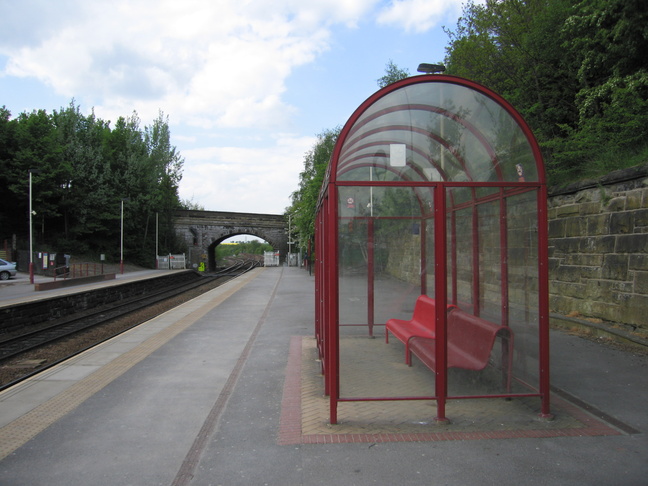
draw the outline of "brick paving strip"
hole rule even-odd
[[[314,339],[294,335],[291,340],[283,392],[282,408],[277,445],[317,443],[323,444],[359,442],[368,443],[391,442],[469,440],[619,435],[630,432],[617,424],[609,423],[555,394],[552,395],[552,409],[556,419],[549,421],[538,418],[539,398],[519,398],[507,401],[500,399],[471,399],[450,401],[447,409],[452,423],[441,425],[435,424],[435,403],[427,401],[403,401],[347,402],[340,404],[338,412],[339,424],[329,425],[328,397],[323,396],[323,382]],[[368,346],[375,346],[376,340],[365,340]],[[376,381],[381,381],[381,377],[376,375]],[[390,368],[384,367],[387,374]]]

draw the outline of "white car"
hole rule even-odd
[[[0,280],[7,280],[11,277],[16,277],[16,262],[9,262],[0,258]]]

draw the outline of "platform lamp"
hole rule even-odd
[[[418,72],[428,74],[434,74],[444,72],[446,68],[443,64],[436,64],[420,63],[417,69]]]
[[[123,276],[124,270],[124,201],[130,201],[130,198],[121,198],[121,234],[120,257],[120,272]]]
[[[29,266],[30,284],[34,284],[33,252],[33,232],[32,217],[35,213],[32,209],[32,174],[36,174],[40,173],[40,170],[34,169],[29,169]]]

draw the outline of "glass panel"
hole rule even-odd
[[[538,389],[538,356],[539,352],[538,305],[537,191],[533,190],[505,198],[507,190],[502,190],[498,199],[475,199],[475,207],[465,206],[448,215],[448,281],[449,301],[456,294],[456,309],[450,311],[448,317],[448,391],[450,396],[483,396],[513,393],[531,393]]]
[[[339,270],[339,317],[341,326],[362,326],[365,333],[368,325],[368,316],[367,312],[368,298],[367,236],[366,204],[369,199],[369,188],[359,187],[344,187],[339,190],[338,246]]]
[[[516,379],[536,389],[540,386],[538,372],[539,368],[538,355],[540,347],[539,340],[539,300],[538,272],[539,264],[538,256],[537,191],[533,190],[522,194],[507,198],[508,269],[509,325],[514,333],[515,349],[513,364],[513,374]]]
[[[356,172],[359,167],[370,165],[383,167],[390,173],[389,180],[416,181],[537,181],[538,174],[530,143],[522,129],[506,108],[484,94],[468,87],[446,81],[431,81],[405,86],[378,99],[357,119],[344,142],[337,165],[337,180],[368,180]],[[395,159],[391,153],[397,146],[399,155]]]
[[[339,238],[340,390],[342,398],[378,397],[433,396],[434,392],[434,374],[425,368],[414,369],[406,364],[404,343],[392,335],[387,345],[384,338],[386,322],[390,319],[411,320],[418,297],[429,284],[434,282],[434,274],[428,275],[426,269],[433,269],[426,253],[434,250],[426,238],[433,233],[431,214],[433,197],[433,188],[417,188],[393,186],[345,186],[338,188],[339,204]],[[427,322],[433,322],[434,316],[429,314]]]
[[[448,216],[448,250],[450,254],[448,265],[448,302],[470,312],[474,310],[474,285],[477,280],[473,270],[473,263],[476,257],[476,245],[478,241],[478,235],[474,232],[473,221],[473,206],[451,212]]]
[[[475,313],[495,322],[501,322],[502,298],[502,264],[500,221],[500,199],[494,201],[478,204],[477,209],[477,224],[479,240],[478,247],[478,257],[479,265],[478,269],[479,289],[476,298],[476,306]]]

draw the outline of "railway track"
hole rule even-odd
[[[206,275],[194,281],[159,290],[146,295],[123,300],[113,304],[56,320],[41,328],[0,340],[0,366],[4,372],[0,375],[0,391],[25,379],[138,325],[201,293],[210,290],[235,278],[258,266],[257,262],[238,261],[228,267]],[[37,351],[46,347],[56,348],[58,343],[62,343],[60,351],[48,352],[48,356],[54,353],[55,359],[39,358]],[[74,344],[75,336],[94,331],[98,338],[80,339],[78,344]],[[100,329],[121,320],[127,322],[103,333]],[[36,363],[35,367],[21,370],[21,363]],[[182,295],[193,295],[183,300]]]

